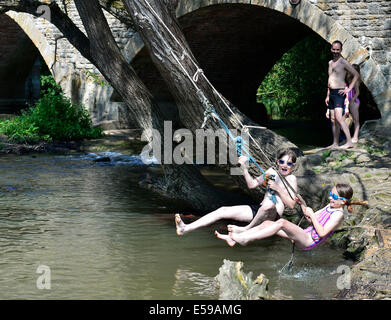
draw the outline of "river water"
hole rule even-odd
[[[173,214],[159,198],[138,188],[137,182],[141,174],[159,169],[143,165],[138,157],[126,157],[115,153],[111,162],[93,162],[95,155],[69,154],[65,155],[8,155],[0,157],[0,289],[0,299],[218,299],[219,293],[214,280],[224,259],[244,262],[244,272],[253,271],[254,278],[260,273],[264,273],[270,280],[270,292],[281,299],[328,299],[338,292],[337,281],[341,274],[335,273],[338,266],[350,264],[343,259],[341,251],[331,247],[326,243],[321,247],[309,252],[296,251],[296,262],[290,273],[279,272],[290,258],[291,245],[287,240],[274,238],[256,242],[244,247],[236,246],[231,248],[213,235],[214,226],[198,230],[181,237],[176,236]],[[225,180],[223,175],[211,172],[209,176],[217,182]],[[43,282],[49,289],[41,289]],[[39,267],[47,269],[43,274]]]

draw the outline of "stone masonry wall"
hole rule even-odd
[[[323,11],[327,15],[334,19],[355,37],[361,43],[363,47],[367,48],[372,58],[376,61],[385,77],[385,79],[391,88],[391,1],[387,0],[312,0],[311,2]]]
[[[302,0],[297,6],[293,6],[286,0],[182,0],[178,2],[177,13],[178,18],[202,7],[215,6],[218,11],[218,5],[237,4],[261,6],[278,11],[290,16],[309,27],[330,43],[337,38],[344,42],[344,48],[343,55],[352,63],[362,63],[362,78],[365,84],[371,92],[385,121],[391,124],[391,0]],[[39,50],[55,77],[56,81],[60,83],[67,95],[71,97],[75,102],[82,102],[91,113],[95,123],[108,122],[118,127],[132,127],[132,119],[128,118],[125,105],[118,99],[111,86],[105,83],[96,69],[73,48],[66,39],[60,38],[60,32],[48,22],[43,19],[38,19],[26,14],[9,12],[8,15],[18,23],[32,40]],[[125,57],[130,61],[136,56],[143,46],[139,36],[109,13],[105,13],[114,36]],[[72,1],[67,3],[67,11],[77,25],[82,29],[82,24]],[[57,0],[58,4],[62,6],[64,2]]]

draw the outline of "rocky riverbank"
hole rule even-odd
[[[391,129],[374,125],[361,129],[359,142],[354,149],[344,150],[322,150],[306,155],[307,165],[311,166],[315,174],[315,179],[322,181],[329,181],[333,183],[346,181],[350,183],[354,190],[354,199],[368,201],[368,206],[355,206],[353,214],[347,214],[343,226],[334,235],[331,240],[335,244],[345,248],[345,257],[356,261],[351,270],[351,282],[334,297],[338,299],[391,299],[391,169]]]
[[[320,149],[307,151],[299,161],[299,168],[295,174],[298,178],[300,193],[306,195],[305,199],[308,205],[314,208],[318,208],[326,204],[328,196],[327,191],[337,182],[347,182],[352,185],[354,192],[353,200],[368,200],[368,206],[354,206],[354,213],[348,213],[345,209],[345,217],[343,225],[339,228],[329,240],[333,245],[343,248],[345,257],[354,261],[349,273],[344,275],[343,288],[332,298],[353,300],[366,299],[391,299],[391,132],[391,128],[377,127],[374,123],[371,127],[365,127],[361,130],[359,142],[353,149],[345,150],[330,150]],[[221,267],[218,278],[221,284],[221,295],[232,297],[231,290],[235,286],[236,293],[240,295],[240,299],[276,299],[267,293],[267,279],[262,275],[262,296],[250,297],[247,292],[260,289],[259,283],[247,282],[246,291],[238,280],[245,276],[238,277],[237,264],[225,264]],[[288,219],[297,222],[301,217],[295,212],[287,212]]]

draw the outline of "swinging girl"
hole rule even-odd
[[[304,229],[289,221],[284,219],[280,219],[276,221],[265,221],[261,224],[244,232],[239,233],[231,230],[227,235],[221,234],[215,231],[215,235],[219,238],[226,241],[228,245],[233,246],[237,243],[241,245],[246,245],[250,242],[270,237],[275,235],[292,240],[301,250],[309,250],[315,247],[332,235],[333,231],[337,229],[343,221],[344,217],[344,207],[347,206],[348,211],[352,212],[351,204],[357,204],[364,205],[368,202],[352,201],[353,190],[349,184],[340,183],[333,187],[329,194],[329,203],[323,208],[315,212],[312,209],[301,204],[304,215],[308,221],[312,223],[308,228]]]
[[[178,235],[182,235],[186,233],[202,227],[207,226],[221,219],[232,219],[238,221],[250,223],[247,226],[241,227],[234,225],[228,225],[228,230],[236,232],[241,232],[248,230],[266,220],[275,220],[281,217],[286,206],[293,209],[297,201],[292,191],[284,187],[283,183],[277,173],[273,168],[269,168],[264,175],[254,179],[250,175],[246,165],[247,157],[242,156],[237,160],[241,166],[248,188],[253,189],[263,184],[267,184],[267,191],[261,204],[257,205],[242,205],[227,207],[222,207],[201,217],[201,218],[189,224],[185,224],[182,220],[179,214],[175,214],[176,231]],[[277,165],[279,173],[285,178],[293,189],[297,192],[297,183],[296,178],[292,173],[294,167],[296,162],[296,154],[292,149],[287,149],[280,152],[277,157]],[[267,178],[273,176],[274,180]]]

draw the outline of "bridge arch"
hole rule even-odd
[[[0,113],[11,113],[19,111],[27,103],[31,103],[35,101],[39,98],[39,72],[40,66],[39,53],[36,47],[31,40],[14,20],[5,14],[0,16],[0,43],[1,47],[0,54]]]
[[[109,96],[112,96],[114,90],[111,86],[107,85],[102,86],[95,76],[99,76],[99,72],[96,67],[80,54],[51,22],[43,18],[36,18],[32,14],[9,11],[5,14],[14,20],[30,39],[38,50],[41,56],[55,80],[62,88],[66,96],[70,98],[73,103],[80,103],[90,112],[93,123],[108,122],[114,122],[116,129],[118,126],[129,127],[131,120],[127,114],[125,104],[111,101]],[[76,25],[82,28],[82,24],[73,3],[69,4],[69,15]],[[116,27],[114,19],[111,15],[107,20]]]
[[[286,35],[282,38],[285,43],[280,43],[280,48],[274,54],[270,61],[265,61],[264,69],[260,71],[261,79],[266,75],[266,71],[293,45],[301,39],[299,32],[303,37],[313,32],[317,34],[326,41],[330,43],[338,38],[343,44],[343,56],[351,63],[359,64],[361,68],[361,79],[370,92],[381,113],[383,121],[387,124],[391,123],[391,89],[379,65],[371,55],[371,48],[364,45],[346,29],[342,24],[331,17],[311,2],[304,0],[294,7],[288,0],[238,0],[234,1],[226,0],[213,0],[191,1],[180,0],[177,7],[176,14],[192,49],[196,51],[199,40],[191,39],[191,32],[198,28],[190,21],[204,23],[202,20],[211,19],[211,24],[225,13],[223,11],[235,10],[242,12],[242,19],[240,24],[246,23],[256,11],[270,17],[271,20],[278,19],[278,23],[286,24]],[[148,70],[140,66],[148,59],[143,51],[143,44],[139,36],[135,34],[127,46],[127,56],[141,76],[146,82],[150,81],[151,85],[156,85],[157,80],[150,74]],[[213,71],[207,75],[215,86],[235,104],[238,104],[238,99],[232,96],[233,88],[228,86],[225,90],[218,85],[219,81],[218,77],[213,77]],[[195,54],[205,72],[207,62],[195,53]],[[268,32],[278,32],[275,36],[279,36],[278,29],[270,27]],[[243,93],[246,89],[241,89],[237,94]],[[210,37],[214,42],[218,39]],[[261,24],[262,18],[257,18]],[[263,28],[268,31],[264,23]],[[155,94],[159,95],[163,90]],[[231,81],[235,82],[232,76]],[[231,68],[227,64],[226,68]],[[251,90],[255,90],[250,85]]]

